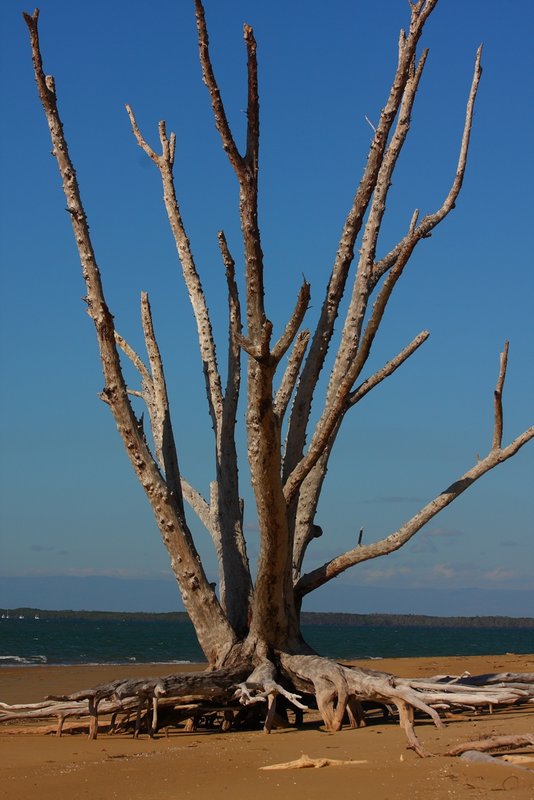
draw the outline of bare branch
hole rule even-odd
[[[154,330],[148,294],[144,291],[141,296],[141,314],[143,330],[152,377],[151,385],[152,389],[149,408],[155,447],[158,459],[163,468],[168,486],[179,504],[183,515],[183,501],[181,489],[180,473],[171,419],[165,378],[162,361]]]
[[[245,160],[254,175],[258,175],[259,155],[259,107],[258,74],[256,51],[257,47],[254,36],[253,29],[245,23],[244,28],[244,37],[246,45],[248,57],[247,65],[248,79],[247,129],[247,143]]]
[[[284,466],[284,477],[287,478],[301,457],[306,437],[306,430],[315,388],[327,354],[350,266],[354,257],[354,246],[370,200],[375,189],[387,144],[389,134],[403,98],[406,86],[409,80],[415,52],[426,20],[438,0],[430,0],[423,9],[419,8],[419,4],[411,6],[411,21],[408,36],[401,35],[398,64],[387,102],[382,110],[370,148],[366,166],[344,225],[322,308],[321,313],[300,380],[291,415]]]
[[[350,303],[347,311],[340,344],[330,379],[326,404],[328,405],[334,395],[340,380],[354,360],[358,351],[362,326],[367,309],[369,298],[375,285],[372,279],[373,264],[375,259],[378,239],[386,209],[386,202],[392,182],[392,176],[410,129],[411,115],[420,81],[429,51],[425,50],[420,58],[416,68],[414,57],[404,91],[394,132],[384,155],[377,179],[368,216],[363,233],[359,259]],[[365,362],[361,360],[362,367]]]
[[[143,381],[147,387],[151,387],[152,383],[152,379],[146,366],[140,357],[119,333],[115,329],[115,341],[120,348],[129,359],[138,371]]]
[[[177,497],[165,483],[140,430],[132,408],[123,376],[116,344],[113,318],[107,306],[74,167],[71,161],[58,110],[54,81],[44,74],[38,36],[38,10],[33,15],[23,14],[29,31],[35,77],[41,102],[48,124],[55,156],[59,169],[86,285],[88,310],[95,326],[105,381],[103,394],[110,407],[130,461],[151,504],[177,578],[180,584],[185,605],[196,627],[206,655],[216,663],[220,657],[221,645],[227,650],[231,647],[235,637],[208,582],[180,506],[181,493]]]
[[[274,402],[275,412],[281,422],[286,412],[288,404],[296,384],[300,368],[309,340],[310,332],[306,330],[298,333],[291,353],[279,388],[276,394]]]
[[[300,289],[296,305],[291,317],[282,335],[272,350],[272,355],[275,363],[279,362],[290,346],[302,322],[308,307],[310,298],[310,285],[305,279]]]
[[[243,159],[239,152],[232,135],[211,62],[209,50],[209,38],[205,18],[204,8],[201,0],[195,0],[196,15],[198,35],[198,43],[203,80],[208,89],[214,114],[215,123],[223,144],[223,147],[237,175],[241,174],[243,170]]]
[[[500,365],[499,374],[496,387],[494,394],[494,425],[493,448],[500,448],[502,444],[503,426],[503,416],[502,395],[506,374],[509,346],[509,342],[506,341],[500,357]]]
[[[125,108],[129,117],[133,133],[138,144],[152,161],[158,166],[160,165],[161,156],[160,156],[150,147],[141,133],[131,107],[126,103]]]
[[[362,341],[360,344],[361,329],[367,309],[368,301],[374,285],[371,278],[377,243],[386,207],[386,201],[391,183],[391,178],[409,130],[411,113],[428,53],[425,49],[416,67],[414,57],[404,89],[396,126],[391,141],[386,150],[378,174],[368,217],[365,226],[353,290],[328,388],[325,409],[316,429],[310,449],[305,457],[308,462],[306,469],[316,461],[318,449],[325,446],[333,431],[338,429],[341,417],[350,406],[350,392],[369,356],[374,337],[380,324],[388,301],[396,282],[408,260],[407,254],[403,261],[399,260],[382,289],[376,301]],[[343,393],[347,394],[347,403],[343,403]],[[316,453],[310,458],[310,451]],[[350,375],[352,385],[347,379]],[[331,413],[334,417],[329,421]]]
[[[287,499],[294,497],[300,486],[320,457],[339,421],[348,408],[347,401],[354,382],[360,373],[366,361],[392,291],[419,240],[428,234],[429,230],[445,217],[453,207],[461,187],[465,170],[475,99],[481,75],[481,48],[478,49],[475,65],[475,69],[467,106],[466,117],[456,177],[446,199],[441,208],[436,214],[426,217],[413,233],[406,238],[403,246],[399,248],[396,259],[389,265],[390,271],[376,299],[370,319],[357,352],[353,357],[336,366],[337,378],[331,385],[329,404],[318,423],[308,451],[294,467],[291,473],[287,478],[284,491]],[[365,312],[367,294],[380,277],[373,268],[372,276],[358,275],[356,283],[356,293],[362,299],[356,302],[357,309],[352,310],[361,321]],[[344,350],[341,345],[340,353],[343,358]],[[415,218],[415,214],[412,218],[411,229]],[[423,61],[418,65],[422,69]]]
[[[388,301],[395,285],[408,259],[408,255],[401,262],[400,258],[389,273],[374,303],[372,312],[357,353],[344,374],[340,376],[336,391],[317,424],[307,452],[296,465],[284,484],[284,493],[287,503],[294,498],[303,482],[326,450],[331,448],[333,441],[343,417],[350,406],[350,393],[355,382],[368,358],[373,341],[383,316]]]
[[[351,406],[358,402],[370,391],[377,385],[392,374],[427,340],[430,335],[428,331],[423,331],[405,348],[395,357],[354,390],[350,395],[349,402]]]
[[[464,125],[455,177],[448,193],[441,207],[434,214],[426,215],[419,225],[414,224],[413,217],[408,233],[387,255],[373,266],[373,280],[375,284],[380,278],[396,261],[407,247],[412,252],[418,242],[430,235],[432,230],[453,210],[461,188],[465,174],[476,97],[482,73],[481,59],[482,51],[481,45],[476,54],[474,72],[467,103]]]
[[[196,320],[200,352],[206,384],[206,390],[210,412],[215,430],[220,426],[222,414],[222,391],[210,318],[201,282],[196,267],[189,240],[186,233],[175,191],[172,169],[173,155],[173,139],[168,140],[164,122],[159,122],[159,130],[163,151],[162,155],[152,159],[160,171],[163,186],[165,206],[182,268],[182,273]],[[144,149],[144,139],[139,131],[132,109],[127,105],[128,113],[137,142]]]
[[[191,486],[191,484],[181,475],[181,488],[184,499],[200,520],[206,529],[211,532],[211,513],[209,504],[199,492]]]
[[[296,596],[301,597],[324,584],[357,563],[391,553],[403,546],[426,524],[437,514],[452,502],[484,474],[514,455],[529,441],[534,438],[534,427],[530,427],[504,449],[492,449],[489,454],[423,508],[393,534],[375,543],[357,547],[327,562],[320,567],[302,576],[295,586]]]
[[[240,356],[241,348],[241,333],[242,329],[241,312],[238,288],[235,278],[235,262],[231,255],[224,233],[221,230],[218,234],[219,245],[225,267],[228,292],[229,318],[229,326],[228,371],[226,387],[224,398],[224,410],[230,416],[235,416],[236,409],[239,396],[241,368]]]

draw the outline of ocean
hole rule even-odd
[[[18,618],[0,619],[0,666],[154,663],[178,663],[201,662],[205,660],[196,638],[192,625],[188,622],[164,619],[123,619],[101,620],[66,618]],[[302,625],[304,638],[320,654],[333,658],[346,659],[464,655],[518,653],[534,653],[534,628],[379,626],[315,625]]]

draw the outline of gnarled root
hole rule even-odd
[[[438,727],[443,725],[437,709],[445,711],[461,707],[479,708],[530,702],[534,699],[532,675],[440,676],[424,680],[401,679],[387,673],[345,666],[315,655],[297,655],[281,652],[272,655],[256,652],[255,663],[249,657],[232,669],[168,675],[164,677],[115,681],[68,695],[51,697],[44,702],[25,705],[7,705],[0,702],[0,722],[17,719],[57,719],[57,736],[61,735],[64,722],[68,717],[89,718],[89,738],[97,738],[100,715],[111,716],[114,730],[117,715],[135,716],[134,736],[138,736],[145,719],[150,735],[154,735],[159,725],[176,724],[185,720],[193,727],[202,719],[222,719],[221,726],[223,730],[263,719],[266,733],[277,724],[283,724],[284,707],[277,716],[276,702],[278,697],[294,707],[297,723],[307,708],[298,692],[314,695],[326,728],[331,731],[340,730],[346,712],[352,728],[365,723],[362,705],[369,702],[386,707],[393,705],[398,709],[399,721],[408,741],[408,746],[421,756],[426,754],[414,730],[414,715],[417,710],[429,716]]]
[[[263,660],[254,670],[244,683],[239,684],[234,694],[241,704],[248,705],[267,701],[268,709],[264,725],[265,732],[270,733],[276,715],[276,696],[281,695],[299,710],[307,710],[308,707],[300,702],[300,696],[290,692],[275,681],[276,669],[274,663],[268,660]]]
[[[421,756],[427,755],[418,739],[414,729],[414,708],[429,714],[437,727],[442,727],[443,723],[436,710],[423,701],[409,686],[403,686],[391,675],[387,673],[350,668],[316,656],[294,656],[280,653],[280,661],[283,671],[300,690],[316,693],[319,708],[327,730],[339,730],[346,710],[349,710],[349,718],[353,724],[361,719],[361,700],[373,701],[383,704],[392,703],[398,708],[399,720],[408,740],[408,746]]]

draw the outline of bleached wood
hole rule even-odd
[[[113,318],[107,306],[74,167],[71,161],[58,110],[54,84],[44,72],[39,44],[38,25],[39,13],[37,9],[33,15],[24,15],[29,30],[34,70],[40,99],[48,122],[54,153],[62,179],[64,191],[81,262],[83,276],[86,284],[88,312],[94,323],[105,381],[103,393],[111,409],[130,461],[151,504],[181,590],[184,604],[193,620],[203,647],[215,664],[234,644],[234,634],[206,577],[184,517],[181,494],[172,493],[165,482],[140,430],[128,396],[117,351]]]
[[[461,754],[470,750],[475,750],[480,752],[495,751],[512,749],[534,745],[534,733],[526,733],[528,734],[512,735],[490,736],[481,740],[466,742],[458,745],[450,749],[447,754],[451,756],[456,756]]]
[[[514,455],[534,434],[532,427],[502,448],[503,392],[507,358],[506,344],[495,392],[493,444],[488,454],[390,536],[373,543],[371,531],[354,548],[301,577],[305,548],[323,532],[314,520],[332,449],[348,410],[400,367],[429,336],[424,330],[384,366],[362,381],[362,375],[391,297],[413,251],[453,209],[464,179],[475,100],[481,73],[479,50],[468,100],[456,174],[439,210],[420,219],[418,210],[413,213],[407,233],[382,260],[377,255],[390,184],[410,126],[411,114],[428,52],[417,55],[418,41],[437,0],[412,1],[409,31],[399,34],[397,66],[388,97],[373,131],[367,162],[345,220],[317,325],[308,351],[308,332],[299,330],[309,303],[310,288],[304,280],[293,313],[281,333],[276,333],[265,309],[263,259],[258,211],[259,139],[260,128],[257,47],[252,27],[244,25],[247,66],[246,146],[241,154],[232,133],[211,61],[206,20],[201,0],[195,0],[200,59],[217,129],[239,184],[239,208],[245,280],[241,291],[246,309],[246,331],[243,326],[235,263],[223,232],[217,235],[226,274],[228,312],[226,385],[223,392],[210,314],[176,194],[173,173],[176,139],[160,121],[158,152],[144,139],[131,108],[127,107],[135,140],[160,171],[165,205],[197,327],[198,341],[214,435],[214,468],[208,501],[180,475],[163,366],[147,294],[141,297],[141,318],[149,366],[115,330],[113,318],[107,307],[76,178],[57,111],[55,81],[43,73],[37,30],[38,12],[26,16],[40,97],[50,128],[87,287],[88,311],[95,325],[105,379],[102,397],[111,409],[132,464],[152,506],[189,614],[211,666],[226,668],[209,672],[129,681],[118,680],[25,710],[0,708],[0,719],[17,715],[57,716],[59,733],[69,713],[90,716],[90,737],[98,735],[99,715],[111,707],[136,712],[135,734],[139,735],[144,715],[154,733],[160,707],[178,706],[176,719],[190,712],[189,724],[193,729],[205,709],[223,708],[225,730],[233,724],[237,696],[255,712],[265,707],[265,730],[276,724],[276,698],[280,695],[302,712],[298,691],[312,691],[327,729],[338,731],[349,708],[352,725],[361,721],[363,699],[395,706],[410,746],[422,756],[426,753],[414,730],[414,711],[423,711],[440,727],[438,709],[525,702],[531,697],[530,685],[474,686],[402,680],[389,674],[348,668],[315,655],[302,639],[298,620],[302,597],[355,563],[394,551],[485,473]],[[240,403],[242,349],[248,355],[245,411],[249,468],[259,531],[259,554],[253,587],[243,530],[243,503],[239,491],[236,426]],[[204,571],[185,517],[184,499],[211,533],[219,566],[218,599]],[[352,269],[353,283],[322,410],[318,409],[313,430],[308,430],[312,404]],[[132,407],[129,396],[144,399],[150,417],[154,456]],[[121,369],[119,350],[133,363],[141,380],[141,389],[127,387]],[[294,399],[286,427],[283,421],[293,395]],[[290,353],[284,370],[280,361]]]
[[[295,587],[296,593],[301,596],[322,585],[357,563],[393,552],[401,547],[437,514],[451,503],[477,480],[492,469],[514,455],[528,442],[534,438],[534,425],[504,448],[496,450],[492,449],[487,456],[465,473],[425,506],[395,532],[379,541],[352,549],[328,561],[300,578]]]

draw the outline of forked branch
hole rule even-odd
[[[502,426],[502,390],[505,378],[508,347],[506,342],[503,354],[501,354],[499,374],[495,394],[499,398],[495,406],[493,442],[489,453],[475,465],[425,506],[407,522],[394,533],[383,539],[368,545],[360,545],[345,553],[332,559],[313,571],[302,576],[296,583],[295,590],[297,596],[301,597],[322,585],[357,563],[391,553],[403,546],[426,524],[437,514],[451,503],[482,476],[517,453],[525,444],[534,438],[534,426],[527,429],[505,448],[501,448]]]
[[[288,478],[302,456],[306,435],[306,431],[315,389],[333,335],[335,322],[344,293],[349,270],[354,258],[354,247],[371,198],[376,188],[390,133],[404,96],[413,68],[415,53],[425,23],[435,6],[438,0],[428,0],[428,2],[411,4],[411,19],[408,35],[401,32],[397,67],[388,98],[382,110],[370,147],[366,165],[351,207],[345,221],[318,322],[300,380],[291,415],[284,466],[284,479]]]
[[[158,168],[163,186],[165,207],[176,246],[184,280],[196,320],[199,346],[205,377],[208,402],[215,430],[220,427],[222,415],[222,390],[210,317],[204,293],[182,217],[175,190],[173,175],[173,165],[175,141],[174,135],[168,138],[164,122],[159,122],[159,129],[162,152],[159,156],[146,141],[140,130],[131,106],[126,106],[133,133],[138,144]]]
[[[396,258],[381,262],[381,274],[371,264],[385,207],[385,201],[392,172],[409,127],[409,118],[417,86],[424,63],[424,57],[406,80],[397,129],[377,174],[375,190],[354,286],[354,290],[330,382],[326,407],[317,425],[306,454],[296,461],[296,439],[289,434],[290,458],[295,462],[291,473],[287,475],[287,469],[291,462],[286,458],[285,468],[287,478],[284,491],[288,501],[295,497],[302,483],[321,457],[345,413],[353,404],[354,395],[353,387],[367,360],[391,295],[417,244],[429,231],[443,220],[452,209],[461,188],[465,172],[475,100],[481,75],[481,48],[478,49],[468,101],[456,174],[446,198],[438,212],[428,216],[416,227],[417,213],[413,216],[409,234],[395,252]],[[376,297],[371,314],[360,341],[360,332],[370,295],[380,278],[388,270],[388,274]],[[303,423],[298,404],[299,392],[294,411]],[[299,391],[308,368],[308,363],[304,370]],[[371,382],[369,389],[377,384]],[[310,402],[309,393],[305,402]]]

